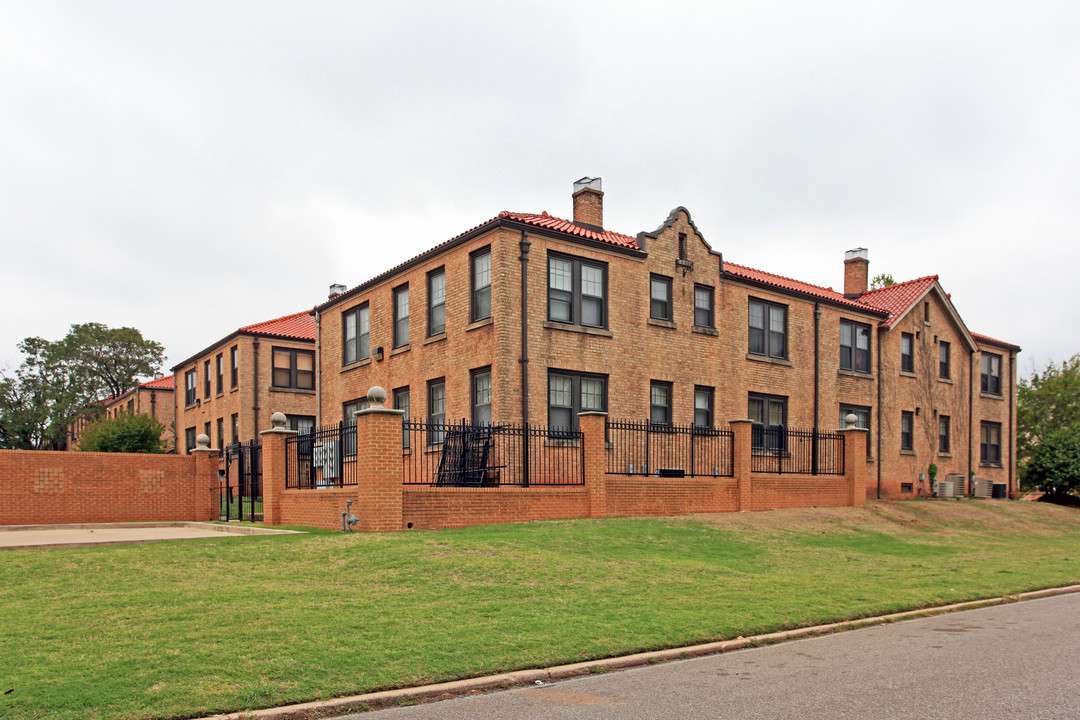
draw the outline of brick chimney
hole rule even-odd
[[[868,250],[864,248],[857,248],[845,252],[844,296],[848,298],[857,298],[868,290],[869,270]]]
[[[575,224],[599,230],[603,230],[603,193],[601,189],[601,178],[594,178],[584,177],[574,183],[573,204],[573,220]]]

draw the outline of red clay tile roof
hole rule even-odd
[[[744,279],[773,286],[781,289],[794,291],[864,310],[876,310],[880,312],[880,308],[870,307],[858,301],[847,298],[842,294],[832,289],[813,285],[782,276],[773,274],[736,264],[725,260],[722,266],[725,272]]]
[[[860,296],[859,302],[867,306],[890,313],[890,317],[882,324],[886,327],[891,327],[911,306],[915,302],[939,280],[937,274],[908,281],[901,282],[866,292]]]
[[[275,319],[262,322],[239,328],[239,332],[305,340],[315,340],[316,334],[316,325],[314,317],[307,310],[294,314]]]
[[[170,375],[165,377],[159,378],[143,383],[139,387],[141,388],[157,390],[174,390],[174,375]]]
[[[570,221],[549,215],[545,211],[541,214],[522,213],[507,211],[499,213],[498,218],[514,220],[536,227],[553,230],[583,238],[599,241],[626,248],[635,249],[640,249],[635,238],[609,230],[596,231],[577,225]]]
[[[1014,344],[999,340],[992,337],[973,332],[971,334],[979,345],[986,344],[992,344],[1020,351],[1020,347]]]

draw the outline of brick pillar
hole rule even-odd
[[[742,511],[754,510],[751,471],[752,445],[752,421],[748,419],[729,420],[729,424],[734,434],[732,463],[733,467],[733,477],[737,484],[737,510]]]
[[[844,458],[845,476],[848,481],[848,504],[854,506],[866,504],[866,486],[867,472],[866,449],[868,438],[868,433],[866,429],[854,427],[854,415],[848,415],[848,427],[839,431],[844,438]]]
[[[282,524],[281,500],[286,484],[286,440],[297,433],[284,428],[287,420],[283,413],[275,412],[271,417],[272,428],[260,432],[260,438],[262,458],[262,477],[263,521],[264,525],[272,526]]]
[[[219,485],[218,480],[218,465],[219,451],[209,447],[209,438],[204,434],[200,434],[196,439],[196,447],[191,453],[194,458],[194,472],[192,480],[192,519],[198,521],[217,520],[219,515],[214,506]]]
[[[608,513],[606,485],[607,474],[607,449],[605,435],[607,414],[603,412],[590,412],[579,413],[579,427],[583,434],[583,479],[587,492],[589,517],[606,517]]]
[[[365,531],[397,531],[403,529],[403,446],[402,423],[404,411],[384,407],[387,395],[383,388],[374,385],[367,393],[370,408],[356,412],[357,476],[357,502],[353,512],[359,519],[358,529]]]

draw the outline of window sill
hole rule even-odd
[[[951,450],[950,452],[942,452],[938,451],[938,457],[951,458],[952,456]]]
[[[914,372],[910,372],[901,370],[899,373],[900,376],[903,377],[917,378],[918,377]]]
[[[201,407],[201,403],[199,402],[198,402],[186,405],[184,409],[186,410],[190,410],[192,409]]]
[[[423,341],[422,345],[427,345],[446,340],[447,338],[445,331],[443,332],[429,337]]]
[[[239,386],[238,385],[234,385],[229,391],[230,394],[238,391],[239,390]]]
[[[980,398],[990,399],[995,400],[1001,401],[1005,400],[1004,395],[985,392],[980,392]]]
[[[411,345],[407,342],[406,344],[391,350],[388,357],[392,357],[409,351],[411,349]]]
[[[715,328],[700,326],[693,326],[691,332],[701,334],[712,336],[719,336],[719,332]]]
[[[489,316],[489,317],[479,320],[473,322],[466,326],[465,331],[467,332],[491,325],[493,324],[493,317]]]
[[[748,353],[745,358],[752,361],[777,365],[793,367],[791,362],[785,359],[780,358],[776,358]]]
[[[676,329],[677,327],[676,323],[672,321],[649,317],[647,321],[648,325],[672,329]]]
[[[873,380],[874,378],[873,374],[869,373],[851,370],[841,368],[837,370],[839,376],[851,377],[868,380]]]
[[[569,324],[550,321],[545,321],[543,325],[545,329],[561,330],[564,331],[611,338],[613,334],[610,330]]]
[[[215,398],[220,398],[224,396],[224,391],[220,391],[216,393]]]
[[[901,449],[900,452],[901,455],[913,456],[917,455],[916,454],[914,450],[906,449]]]
[[[313,389],[290,388],[271,386],[269,389],[270,392],[274,392],[298,394],[314,396],[317,392]]]
[[[1003,467],[1002,463],[996,463],[980,462],[980,467],[997,468],[1001,468]]]
[[[950,378],[944,378],[940,377],[936,379],[938,382],[948,384],[955,384],[953,380]]]
[[[355,369],[359,367],[370,365],[372,361],[370,356],[363,359],[342,367],[341,373],[347,372]]]

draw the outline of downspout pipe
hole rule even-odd
[[[973,493],[974,487],[969,487],[969,483],[973,477],[974,459],[974,367],[975,350],[969,351],[969,408],[968,431],[968,463],[967,474],[964,485],[966,489]]]
[[[257,438],[259,433],[259,412],[260,408],[259,403],[259,349],[260,345],[258,336],[256,334],[253,338],[253,423],[252,439]]]
[[[316,428],[322,427],[322,404],[321,381],[321,313],[317,308],[314,312],[316,323],[316,377],[315,375],[317,404],[316,413]]]
[[[529,410],[528,399],[529,395],[528,380],[528,365],[529,361],[528,346],[528,256],[531,243],[528,238],[528,232],[522,229],[520,245],[521,279],[521,306],[520,310],[521,326],[521,350],[520,354],[521,386],[521,414],[523,423],[529,423]]]
[[[814,392],[813,401],[814,427],[817,428],[820,422],[819,403],[820,377],[819,379],[820,369],[820,341],[819,326],[821,314],[819,302],[815,302],[814,309]]]
[[[1016,447],[1016,430],[1014,424],[1014,420],[1016,396],[1016,371],[1015,367],[1016,353],[1011,350],[1009,355],[1010,369],[1009,377],[1010,381],[1008,400],[1009,408],[1009,423],[1008,427],[1009,437],[1009,459],[1008,490],[1010,499],[1014,499],[1018,494],[1015,475],[1017,465],[1015,457]]]
[[[882,485],[882,396],[882,369],[881,365],[882,353],[882,347],[885,335],[884,330],[879,328],[877,347],[877,386],[876,421],[878,429],[876,439],[876,466],[877,486],[876,497],[880,500],[882,495],[881,491]]]

